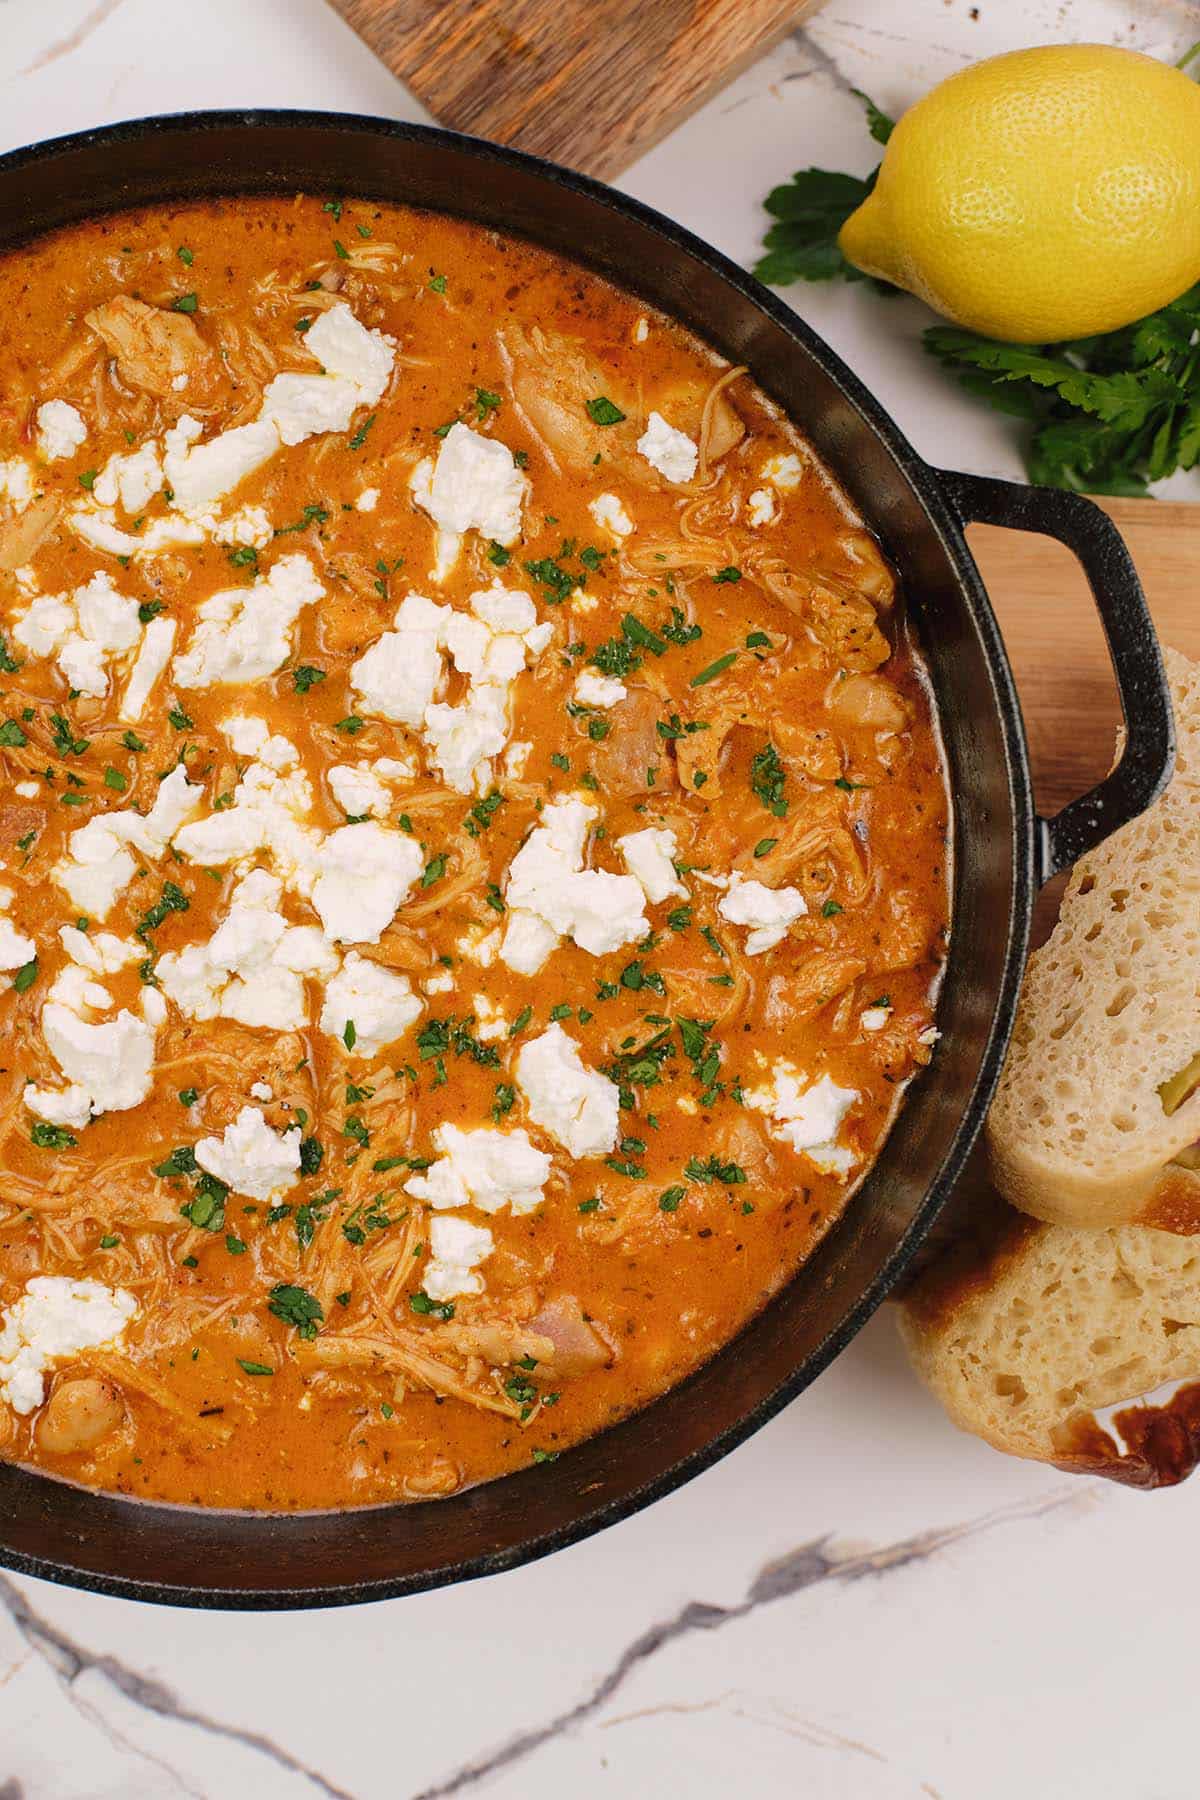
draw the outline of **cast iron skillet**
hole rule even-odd
[[[931,669],[952,780],[957,845],[953,937],[939,1017],[942,1039],[931,1068],[915,1085],[874,1169],[840,1221],[786,1289],[702,1370],[640,1413],[547,1464],[439,1502],[279,1517],[164,1506],[95,1494],[11,1465],[0,1465],[0,1565],[99,1591],[182,1605],[277,1608],[350,1603],[406,1593],[514,1567],[628,1516],[725,1455],[808,1385],[854,1335],[900,1275],[935,1220],[981,1126],[1009,1038],[1036,887],[1149,805],[1173,763],[1173,727],[1159,651],[1137,578],[1123,543],[1103,513],[1081,497],[937,471],[925,465],[862,385],[789,308],[715,251],[653,211],[555,166],[453,134],[366,117],[280,111],[167,116],[68,137],[0,158],[0,248],[110,208],[209,194],[306,190],[413,202],[522,234],[586,263],[676,316],[750,372],[792,417],[847,488],[901,576]],[[1119,764],[1097,787],[1048,821],[1034,815],[1022,718],[1000,634],[962,530],[969,519],[1046,533],[1072,548],[1090,580],[1117,675],[1128,738]]]

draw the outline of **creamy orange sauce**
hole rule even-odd
[[[33,491],[0,497],[0,602],[9,654],[0,681],[0,849],[12,927],[37,945],[34,974],[0,975],[0,1322],[36,1276],[69,1276],[133,1295],[138,1310],[119,1340],[48,1362],[42,1403],[26,1411],[0,1401],[0,1453],[109,1490],[208,1505],[322,1508],[445,1493],[561,1452],[672,1385],[726,1342],[797,1269],[879,1151],[909,1078],[926,1061],[947,923],[948,813],[942,760],[918,653],[880,552],[809,447],[755,388],[679,327],[594,275],[521,242],[401,207],[302,198],[239,200],[118,215],[44,239],[0,261],[0,463],[24,462]],[[319,1025],[327,976],[305,980],[306,1026],[284,1031],[186,1015],[166,997],[148,1097],[49,1141],[25,1103],[26,1086],[64,1087],[41,1020],[80,909],[52,874],[89,818],[153,805],[163,778],[180,765],[200,795],[197,818],[232,809],[248,762],[221,727],[235,713],[259,718],[293,745],[314,797],[304,828],[319,836],[346,826],[328,771],[403,760],[378,825],[419,845],[421,874],[375,942],[334,944],[408,978],[420,1016],[371,1055]],[[317,373],[304,342],[313,319],[340,302],[397,350],[385,393],[342,428],[279,449],[214,509],[263,508],[273,534],[256,546],[204,542],[127,555],[94,547],[71,527],[73,509],[94,507],[94,474],[191,415],[208,438],[255,419],[279,372]],[[177,624],[176,659],[192,640],[200,604],[302,555],[324,594],[299,612],[280,668],[249,684],[180,688],[167,668],[135,728],[119,712],[134,651],[110,658],[106,696],[75,695],[55,658],[19,648],[13,633],[35,597],[71,594],[103,570],[119,593]],[[527,758],[497,756],[470,795],[440,779],[420,730],[371,714],[349,676],[413,590],[458,612],[492,583],[529,596],[551,635],[509,689],[508,738]],[[566,796],[595,808],[585,866],[628,878],[618,840],[650,826],[673,832],[678,894],[645,905],[648,933],[601,956],[564,938],[532,975],[496,956],[510,865],[549,804]],[[424,1294],[434,1208],[408,1193],[444,1124],[524,1133],[551,1161],[542,1201],[527,1213],[456,1208],[494,1238],[476,1292],[433,1303]],[[169,847],[145,854],[106,918],[86,922],[145,951],[101,984],[136,1017],[160,959],[211,939],[249,867],[276,868],[268,852],[212,868]],[[456,420],[515,454],[527,480],[519,538],[507,548],[471,529],[439,584],[435,527],[410,482]],[[515,1058],[555,1021],[620,1092],[619,1143],[577,1159],[530,1117]],[[279,1138],[300,1126],[308,1171],[266,1202],[217,1186],[192,1164],[197,1141],[220,1134],[250,1105]],[[759,1095],[779,1064],[855,1094],[837,1132],[841,1170],[791,1146]],[[802,897],[804,913],[761,955],[719,907],[736,876]],[[123,295],[168,312],[180,368],[123,347],[84,317]],[[692,478],[669,482],[636,449],[653,410],[700,448]],[[37,408],[57,398],[77,409],[88,436],[59,461],[37,457]],[[574,686],[594,657],[627,694],[611,708],[579,705]],[[161,487],[118,526],[134,538],[179,513]],[[289,886],[280,905],[289,925],[319,926],[311,898]],[[618,538],[588,503],[614,494],[635,529]],[[447,659],[438,697],[461,705],[469,682]]]

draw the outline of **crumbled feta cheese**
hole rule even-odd
[[[324,597],[325,591],[306,555],[293,553],[280,559],[250,586],[221,591],[202,602],[197,610],[198,622],[187,649],[174,660],[174,679],[181,688],[201,688],[224,683],[246,683],[263,679],[281,667],[290,653],[290,632],[304,607]]]
[[[36,953],[36,947],[33,940],[17,931],[6,916],[14,898],[12,888],[4,886],[0,888],[0,972],[11,972],[19,969],[32,960]]]
[[[0,499],[7,498],[15,511],[19,513],[24,511],[32,501],[34,494],[34,482],[32,466],[24,458],[15,457],[0,461]]]
[[[443,677],[442,649],[451,609],[434,603],[418,593],[410,593],[398,608],[392,630],[383,634],[350,668],[349,679],[364,712],[413,727],[420,725]]]
[[[33,799],[38,796],[39,790],[37,782],[32,780],[24,780],[14,783],[14,793],[19,797],[25,799]]]
[[[647,341],[649,334],[649,323],[644,314],[637,319],[632,330],[632,340],[639,345]]]
[[[213,1175],[235,1192],[258,1201],[268,1201],[295,1184],[300,1170],[301,1129],[293,1126],[281,1135],[270,1129],[258,1107],[245,1106],[220,1137],[203,1137],[195,1143],[195,1159],[201,1169]]]
[[[90,1015],[110,1009],[113,1000],[104,987],[89,978],[87,969],[68,963],[50,987],[41,1015],[41,1030],[47,1046],[71,1090],[79,1090],[88,1097],[91,1115],[129,1110],[141,1103],[151,1091],[156,1026],[159,1022],[157,1005],[145,1005],[148,998],[158,999],[151,988],[143,991],[144,1018],[122,1008],[113,1018],[96,1024]],[[43,1111],[45,1091],[26,1088],[24,1099],[34,1112]]]
[[[494,1252],[494,1236],[487,1228],[478,1227],[455,1215],[435,1217],[430,1223],[430,1258],[425,1264],[423,1290],[432,1301],[440,1304],[458,1297],[483,1292],[483,1280],[474,1270]]]
[[[549,642],[554,627],[539,621],[529,596],[496,585],[470,595],[470,612],[459,612],[410,593],[397,612],[393,630],[386,633],[350,668],[350,680],[364,711],[421,729],[435,768],[459,792],[482,791],[492,776],[492,758],[504,748],[509,731],[509,693],[528,656],[539,654]],[[471,679],[466,696],[455,706],[434,700],[444,680],[444,651],[449,653],[457,669]]]
[[[96,477],[91,490],[93,500],[97,505],[110,508],[119,505],[127,513],[140,514],[151,499],[163,487],[163,470],[156,445],[151,441],[130,454],[113,454]]]
[[[772,522],[777,515],[777,503],[774,495],[768,488],[759,488],[750,493],[747,504],[747,522],[754,527],[759,527]]]
[[[478,1038],[484,1042],[493,1042],[507,1037],[510,1022],[503,1009],[494,1003],[486,993],[481,992],[473,995],[472,1006],[476,1021],[475,1031]]]
[[[265,1103],[271,1102],[274,1097],[272,1088],[267,1083],[260,1081],[254,1081],[249,1089],[251,1097]]]
[[[730,922],[750,927],[744,946],[747,955],[761,954],[781,942],[792,924],[807,913],[807,906],[799,890],[789,887],[771,889],[761,883],[735,875],[728,891],[718,903],[718,912]]]
[[[328,773],[329,784],[337,805],[351,818],[361,818],[368,815],[386,815],[392,804],[392,796],[387,787],[368,767],[340,764],[332,767]]]
[[[443,440],[428,479],[413,488],[414,498],[442,530],[459,535],[473,529],[505,546],[513,544],[520,534],[522,505],[529,485],[505,444],[475,432],[460,422],[454,423]]]
[[[299,760],[299,754],[292,742],[282,735],[272,735],[265,721],[252,715],[236,714],[223,719],[220,728],[238,755],[249,757],[277,772],[282,772],[295,766]]]
[[[257,549],[267,548],[272,542],[275,535],[271,520],[263,507],[246,505],[216,524],[213,534],[218,543],[228,546],[251,546]]]
[[[781,492],[790,492],[798,488],[803,478],[804,469],[800,457],[793,453],[771,455],[764,463],[761,470],[762,477]]]
[[[13,625],[13,640],[35,657],[57,653],[58,665],[70,686],[91,697],[102,697],[108,692],[107,662],[135,647],[141,632],[137,601],[118,592],[109,574],[100,571],[71,595],[35,597]]]
[[[514,741],[508,745],[503,758],[503,768],[505,776],[512,780],[518,780],[522,777],[533,747],[530,741]]]
[[[202,789],[189,783],[182,765],[177,767],[161,782],[154,805],[146,816],[127,808],[97,816],[69,836],[66,856],[51,869],[52,878],[63,887],[80,911],[97,919],[106,917],[119,893],[127,886],[137,866],[130,849],[156,860],[185,821],[192,817],[202,800]]]
[[[796,1152],[806,1154],[822,1172],[846,1175],[858,1159],[852,1151],[836,1142],[844,1118],[860,1097],[857,1091],[840,1087],[826,1074],[812,1084],[792,1064],[780,1059],[774,1064],[770,1086],[744,1093],[745,1104],[770,1115],[772,1135],[786,1143]]]
[[[674,866],[677,849],[675,833],[667,828],[649,827],[634,833],[626,834],[617,840],[617,846],[631,875],[638,881],[651,904],[657,904],[673,896],[686,896],[687,890],[677,877]]]
[[[455,983],[453,975],[448,971],[439,971],[426,979],[424,983],[424,990],[427,996],[454,991]]]
[[[172,618],[156,617],[147,625],[121,701],[120,718],[134,723],[141,719],[154,688],[170,661],[177,633],[177,622]]]
[[[22,1296],[7,1310],[0,1334],[0,1392],[17,1415],[29,1415],[43,1402],[45,1392],[44,1373],[54,1360],[117,1342],[138,1310],[135,1296],[123,1289],[113,1289],[94,1281],[58,1276],[35,1276],[28,1282]]]
[[[60,399],[55,399],[39,405],[36,415],[36,439],[38,455],[45,461],[51,462],[72,457],[87,438],[87,427],[82,416],[74,406]]]
[[[578,676],[574,685],[573,698],[577,704],[607,709],[613,707],[627,698],[628,690],[622,682],[585,668]]]
[[[458,941],[456,947],[460,956],[485,968],[492,966],[499,950],[501,931],[499,927],[489,928],[473,924]]]
[[[548,803],[537,826],[510,864],[506,886],[508,914],[500,957],[518,973],[535,974],[563,935],[594,955],[604,955],[649,933],[640,884],[631,877],[582,868],[584,844],[597,810],[574,797]]]
[[[345,1043],[350,1023],[355,1027],[349,1047],[354,1055],[372,1057],[404,1034],[420,1015],[423,1003],[412,991],[408,978],[385,968],[352,951],[346,955],[341,971],[327,984],[320,1022],[321,1030]]]
[[[619,1095],[617,1087],[604,1074],[584,1066],[576,1043],[555,1021],[538,1037],[523,1044],[516,1062],[517,1079],[525,1096],[531,1119],[560,1143],[574,1159],[611,1154],[619,1137]]]
[[[373,512],[377,506],[380,495],[380,489],[372,487],[361,490],[354,503],[356,510],[367,513]]]
[[[217,503],[235,490],[245,478],[264,465],[279,450],[281,439],[276,425],[267,418],[224,431],[205,442],[199,442],[203,428],[198,420],[185,413],[164,438],[163,474],[173,496],[172,505],[188,517],[206,516]]]
[[[249,867],[259,850],[270,853],[275,871],[288,886],[307,896],[316,877],[320,835],[307,822],[313,803],[312,785],[303,769],[293,768],[286,776],[259,760],[249,764],[233,794],[233,804],[185,826],[176,836],[176,848],[186,859],[212,866],[240,865]],[[292,750],[284,738],[268,738],[263,748],[269,753],[274,744]]]
[[[589,511],[598,527],[610,532],[616,539],[620,540],[631,534],[635,528],[634,523],[618,495],[606,492],[594,497],[589,503]]]
[[[638,440],[636,449],[651,466],[673,484],[685,483],[691,480],[696,470],[699,452],[696,443],[684,433],[671,426],[659,412],[650,411],[646,429]]]
[[[320,314],[303,338],[303,347],[315,357],[329,378],[351,382],[359,390],[359,404],[368,405],[378,403],[386,390],[395,363],[395,345],[379,331],[364,327],[346,303],[338,302]]]
[[[339,956],[315,927],[290,925],[280,910],[282,883],[266,870],[253,870],[235,888],[227,915],[207,943],[192,944],[177,952],[163,953],[155,970],[163,991],[187,1017],[202,1020],[220,1016],[253,1027],[282,1031],[300,1030],[309,1023],[304,977],[332,975],[338,968]]]
[[[420,847],[411,837],[369,821],[339,828],[326,837],[316,855],[317,879],[310,897],[329,938],[348,943],[376,943],[422,871],[424,859]]]
[[[877,1004],[865,1009],[860,1015],[860,1028],[870,1033],[876,1033],[884,1029],[888,1023],[891,1015],[891,1008],[889,1004]]]
[[[490,1214],[508,1207],[514,1215],[529,1213],[543,1202],[542,1189],[551,1172],[551,1158],[532,1144],[523,1128],[508,1132],[484,1128],[465,1131],[451,1124],[442,1124],[433,1129],[432,1142],[440,1153],[427,1170],[405,1182],[405,1192],[440,1210],[468,1204]]]

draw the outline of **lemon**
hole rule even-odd
[[[1039,344],[1113,330],[1164,306],[1200,278],[1200,88],[1180,70],[1128,50],[1085,44],[1036,47],[987,59],[943,81],[903,116],[889,140],[874,190],[842,227],[838,242],[849,262],[913,293],[950,319],[986,336]]]

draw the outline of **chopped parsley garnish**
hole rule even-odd
[[[841,913],[843,910],[842,906],[834,899],[827,899],[823,904],[821,910],[823,918],[831,918]]]
[[[352,736],[356,735],[365,728],[366,721],[360,717],[349,715],[335,723],[335,729],[344,734]]]
[[[352,1050],[357,1040],[357,1033],[355,1024],[353,1020],[347,1020],[342,1034],[343,1042],[347,1050]]]
[[[429,1316],[444,1322],[454,1319],[455,1307],[453,1302],[435,1302],[422,1289],[409,1295],[410,1310],[421,1316]]]
[[[49,716],[56,749],[59,755],[65,757],[69,755],[82,756],[89,748],[90,740],[75,737],[69,721],[60,713],[53,713]]]
[[[324,1313],[320,1301],[303,1287],[289,1284],[278,1284],[271,1289],[268,1302],[270,1312],[285,1323],[295,1327],[301,1339],[310,1340],[316,1337],[320,1324],[324,1322]]]
[[[180,261],[186,266],[191,267],[194,261],[194,254],[191,249],[186,246],[179,246],[176,253]]]
[[[658,1203],[659,1210],[665,1213],[671,1213],[677,1210],[686,1194],[686,1188],[681,1185],[669,1187],[659,1196]]]
[[[272,1376],[275,1372],[273,1367],[260,1362],[247,1359],[237,1358],[238,1366],[248,1375],[257,1377],[264,1376]]]
[[[13,976],[12,981],[12,987],[19,993],[24,993],[36,982],[39,972],[38,960],[36,956],[19,968]]]
[[[194,314],[198,308],[198,296],[194,291],[176,297],[171,303],[171,310],[187,314]]]
[[[303,1139],[300,1148],[300,1171],[303,1176],[311,1176],[319,1171],[324,1155],[323,1145],[314,1137],[310,1136]]]
[[[753,856],[757,859],[764,857],[769,854],[771,850],[775,848],[779,841],[777,837],[766,837],[758,841],[754,847]]]
[[[141,603],[138,608],[139,621],[143,624],[147,624],[164,611],[164,602],[155,600]]]
[[[627,415],[606,396],[600,395],[586,400],[586,410],[593,423],[599,426],[609,427],[624,421]]]
[[[185,1107],[189,1107],[195,1104],[198,1098],[198,1089],[193,1087],[181,1090],[179,1090],[177,1097],[180,1103]]]
[[[93,488],[99,472],[96,468],[80,473],[77,477],[80,485],[90,492]]]
[[[278,536],[302,531],[314,523],[324,524],[331,516],[329,510],[319,503],[311,503],[303,507],[301,517],[290,525],[275,528],[274,535]]]
[[[440,273],[433,275],[427,285],[430,290],[440,294],[445,294],[447,287],[447,278],[445,274]]]
[[[731,565],[727,565],[713,574],[713,581],[720,584],[734,584],[742,580],[742,572],[737,568]]]
[[[150,932],[157,929],[171,913],[189,911],[190,901],[177,884],[169,880],[164,883],[160,899],[144,913],[135,930],[136,935],[144,939]]]
[[[32,1143],[38,1147],[54,1149],[63,1149],[77,1146],[78,1139],[66,1128],[37,1120],[32,1126],[30,1135]]]
[[[23,665],[12,657],[9,651],[6,638],[0,633],[0,672],[7,673],[17,673]]]
[[[524,566],[527,573],[544,587],[543,598],[547,604],[562,604],[579,583],[579,579],[561,565],[561,561],[548,556],[540,559],[525,561]],[[571,553],[566,541],[558,554],[560,558]]]
[[[306,695],[313,686],[318,684],[326,679],[327,671],[312,665],[303,665],[292,670],[293,689],[300,695]]]
[[[708,1186],[715,1181],[724,1185],[744,1185],[748,1179],[745,1170],[733,1162],[722,1162],[715,1154],[702,1161],[696,1158],[689,1159],[683,1171],[689,1181]]]
[[[349,449],[358,450],[364,446],[367,436],[376,421],[377,414],[373,412],[367,416],[362,424],[349,439]]]
[[[516,1093],[512,1084],[502,1083],[497,1084],[491,1109],[491,1115],[494,1122],[498,1124],[512,1109],[516,1100]]]
[[[732,665],[736,662],[738,653],[736,650],[727,653],[717,659],[690,679],[690,687],[698,687],[707,684],[719,676]]]
[[[116,792],[123,793],[128,789],[128,778],[120,771],[112,767],[107,767],[104,772],[103,780],[106,787]]]
[[[29,742],[26,734],[18,722],[10,719],[0,724],[0,746],[9,747],[23,747]]]
[[[532,1017],[533,1010],[531,1005],[526,1005],[518,1014],[509,1028],[508,1035],[511,1039],[520,1034],[529,1024]]]
[[[784,795],[786,772],[772,744],[768,742],[754,757],[751,763],[750,783],[752,790],[766,808],[777,817],[782,818],[786,816],[788,808]]]
[[[494,883],[489,883],[486,888],[484,898],[489,908],[498,913],[504,913],[506,909],[505,903],[501,895],[498,885]]]
[[[504,803],[505,798],[497,789],[492,789],[485,797],[477,801],[470,809],[464,821],[464,828],[471,837],[477,838],[489,827],[497,811]]]
[[[502,396],[484,388],[476,387],[475,392],[475,399],[477,411],[477,423],[486,420],[491,413],[498,410],[502,404]]]
[[[422,874],[420,884],[421,888],[429,888],[444,876],[448,860],[445,854],[438,854],[428,861]]]
[[[194,723],[190,716],[176,704],[168,712],[168,719],[173,729],[177,732],[192,728]]]

